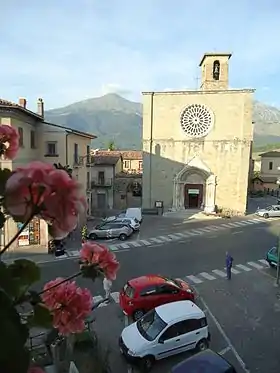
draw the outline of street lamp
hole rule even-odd
[[[277,254],[277,271],[275,283],[275,286],[279,286],[280,278],[280,232],[279,230],[278,237]],[[278,186],[279,185],[280,187],[280,178],[278,178],[276,182]],[[280,167],[278,167],[277,168],[280,172]]]

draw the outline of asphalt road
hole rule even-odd
[[[234,275],[231,282],[219,277],[214,281],[205,281],[195,286],[200,295],[201,307],[207,311],[208,319],[212,334],[212,348],[221,353],[237,367],[238,373],[278,373],[280,362],[278,350],[278,340],[280,328],[280,294],[278,289],[273,287],[273,278],[275,271],[268,269],[254,269],[248,272],[244,272]],[[270,225],[258,225],[232,230],[218,231],[206,236],[196,236],[190,239],[160,246],[135,248],[130,251],[116,253],[122,267],[113,286],[113,291],[118,291],[128,279],[144,274],[159,273],[169,276],[182,277],[189,275],[195,275],[202,272],[212,273],[214,269],[224,269],[225,252],[229,251],[234,258],[234,264],[245,264],[250,261],[254,262],[265,257],[266,250],[276,243],[280,223],[276,222]],[[102,342],[110,346],[113,372],[126,372],[126,365],[118,354],[117,339],[124,325],[124,319],[117,304],[111,304],[96,311],[96,329],[101,337]],[[66,277],[78,270],[78,262],[73,260],[42,265],[42,281],[37,287],[42,288],[43,283],[59,276]],[[86,279],[78,279],[77,282],[80,286],[89,288],[93,295],[103,295],[103,291],[101,281],[92,282]],[[154,367],[154,373],[168,371],[172,365],[185,358],[185,354],[161,362]]]

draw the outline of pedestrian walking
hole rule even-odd
[[[233,260],[234,260],[232,256],[227,252],[226,253],[226,265],[227,279],[230,280],[231,280],[231,272]]]
[[[105,298],[109,300],[111,294],[112,282],[112,281],[108,279],[105,276],[103,282],[103,286],[105,293]]]

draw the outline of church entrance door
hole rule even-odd
[[[185,192],[184,205],[186,209],[189,209],[200,208],[202,204],[203,198],[203,185],[201,184],[185,184]]]

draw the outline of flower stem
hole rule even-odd
[[[38,293],[38,295],[42,295],[42,294],[59,286],[75,278],[76,278],[81,275],[82,272],[80,271],[70,276],[58,283],[49,288]]]
[[[1,259],[1,255],[5,253],[10,246],[15,242],[18,237],[24,230],[31,221],[32,220],[34,216],[32,215],[22,226],[20,229],[11,240],[0,252],[0,261]]]

